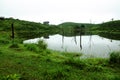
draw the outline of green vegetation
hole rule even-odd
[[[24,44],[19,44],[19,48],[9,48],[9,46],[7,46],[3,45],[0,49],[0,64],[1,62],[0,69],[0,79],[7,80],[7,79],[16,80],[17,77],[17,80],[36,80],[55,80],[53,79],[60,80],[74,80],[72,79],[79,80],[104,80],[102,79],[109,80],[118,80],[120,79],[119,75],[120,75],[119,63],[114,64],[113,62],[113,60],[111,64],[111,58],[109,62],[109,59],[88,59],[79,59],[80,55],[76,54],[75,55],[68,53],[57,52],[48,50],[37,52],[33,50],[26,49],[26,46],[22,45]],[[36,45],[35,47],[37,47]],[[38,50],[40,50],[39,48]]]
[[[111,53],[110,58],[106,59],[92,58],[85,59],[81,59],[80,56],[83,54],[77,53],[60,52],[49,50],[47,49],[47,45],[44,41],[40,40],[37,44],[24,44],[21,42],[27,38],[31,38],[36,37],[31,34],[31,32],[32,32],[38,33],[39,33],[40,36],[45,36],[45,37],[50,34],[47,33],[53,34],[59,32],[59,28],[51,26],[53,27],[51,29],[50,25],[43,25],[45,24],[31,22],[18,20],[12,19],[3,19],[5,20],[0,20],[0,80],[120,80],[120,56],[120,52],[115,52]],[[14,41],[11,37],[11,22],[14,22],[15,32],[15,38]],[[29,36],[28,34],[29,32]]]
[[[105,37],[112,39],[120,40],[120,20],[115,20],[117,21],[112,21],[100,24],[100,27],[98,28],[99,32],[99,35]]]
[[[119,64],[120,66],[120,53],[118,52],[112,52],[110,55],[110,63],[117,64]]]
[[[61,29],[61,33],[60,34],[67,36],[74,36],[73,31],[76,26],[80,26],[79,27],[82,25],[84,25],[85,26],[84,31],[85,32],[81,35],[86,35],[93,34],[97,35],[96,34],[101,36],[104,37],[111,39],[115,39],[120,40],[120,20],[114,20],[116,21],[103,22],[105,23],[97,24],[83,23],[79,23],[67,22],[63,23],[59,25],[58,25]],[[79,35],[78,33],[77,35]]]
[[[78,27],[82,27],[80,26],[84,25],[85,30],[83,34],[84,35],[89,33],[90,29],[90,27],[95,26],[95,24],[83,23],[78,23],[70,22],[66,22],[58,25],[61,29],[60,35],[61,33],[61,35],[70,36],[74,36],[75,35],[74,32],[74,28]],[[77,35],[79,35],[78,33]]]
[[[55,26],[57,25],[44,25],[46,24],[32,22],[20,20],[19,19],[5,18],[4,20],[0,20],[0,31],[11,31],[11,28],[12,22],[15,30],[15,37],[24,38],[28,38],[26,39],[39,37],[43,36],[47,36],[51,34],[56,34],[58,32],[59,28],[57,27]],[[10,34],[9,36],[11,36]]]

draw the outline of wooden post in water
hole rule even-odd
[[[80,48],[82,51],[82,29],[80,29]]]
[[[62,26],[62,48],[64,48],[64,30]]]

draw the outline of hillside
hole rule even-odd
[[[71,28],[76,26],[80,26],[83,25],[87,28],[92,29],[90,30],[95,30],[96,29],[104,31],[104,30],[111,31],[115,31],[119,32],[120,30],[120,20],[114,20],[116,21],[103,22],[105,23],[97,24],[83,23],[77,23],[71,22],[67,22],[57,25],[65,29],[68,28],[66,29]]]
[[[66,22],[62,23],[58,25],[61,29],[62,33],[61,31],[62,36],[64,31],[64,35],[67,36],[73,36],[74,34],[73,30],[74,30],[75,27],[79,27],[84,26],[84,29],[85,33],[83,34],[88,34],[90,31],[92,27],[97,27],[97,25],[95,24],[85,23],[81,23],[69,22]]]
[[[58,25],[63,27],[67,26],[65,27],[71,27],[74,26],[72,27],[79,25],[84,25],[88,27],[93,25],[95,24],[85,23],[81,23],[69,22],[65,22]]]
[[[120,30],[120,20],[118,20],[106,22],[99,24],[82,23],[69,22],[65,22],[58,25],[52,25],[39,23],[27,21],[11,18],[5,18],[1,19],[0,17],[0,31],[5,31],[10,32],[11,30],[11,28],[12,22],[15,30],[15,36],[21,38],[29,38],[27,39],[31,38],[40,37],[42,36],[47,37],[50,35],[55,34],[60,34],[66,36],[73,36],[77,34],[74,34],[74,29],[75,27],[79,27],[84,26],[84,33],[85,35],[90,34],[95,34],[105,37],[110,37],[107,35],[117,35],[117,39],[118,38],[120,33],[119,34]],[[103,34],[108,33],[110,34],[105,35]],[[113,38],[113,36],[110,38],[115,39],[116,37]]]
[[[40,23],[33,22],[16,19],[10,18],[3,18],[5,19],[0,19],[0,31],[5,31],[10,32],[11,30],[11,25],[13,24],[15,30],[15,34],[17,37],[24,38],[32,38],[40,36],[46,36],[50,34],[54,34],[58,31],[58,27],[55,26],[57,25],[48,25]]]
[[[99,29],[104,31],[105,30],[113,32],[120,32],[120,20],[114,20],[116,21],[111,21],[100,24],[100,28]]]

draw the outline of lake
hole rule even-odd
[[[100,57],[104,58],[109,57],[110,52],[116,51],[120,51],[120,40],[115,40],[109,39],[102,37],[101,37],[97,35],[87,35],[77,36],[73,36],[67,37],[69,36],[64,36],[57,34],[56,35],[52,35],[48,37],[50,38],[43,38],[45,37],[31,39],[27,40],[26,40],[22,43],[36,43],[41,39],[45,41],[48,45],[48,49],[59,51],[74,52],[79,53],[83,53],[83,57],[98,57],[102,58]]]

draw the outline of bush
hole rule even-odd
[[[47,45],[43,40],[39,40],[37,45],[39,45],[37,46],[41,49],[47,49]]]
[[[26,44],[23,46],[25,46],[27,50],[31,51],[38,52],[39,50],[36,44]]]
[[[110,61],[109,59],[110,63],[116,63],[120,64],[120,52],[112,52],[110,55]]]
[[[25,46],[27,50],[36,52],[40,52],[47,48],[47,44],[42,40],[40,40],[39,39],[38,44],[33,44],[35,43],[30,44],[26,44],[23,46]]]

